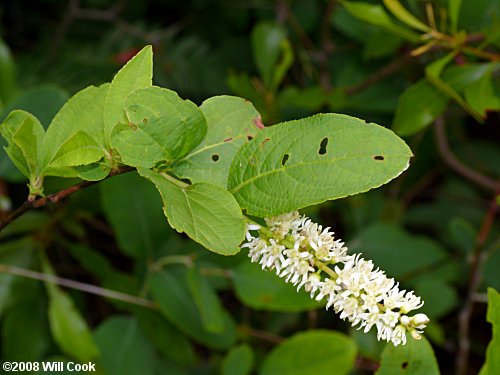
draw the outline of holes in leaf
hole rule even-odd
[[[409,363],[405,361],[406,362],[403,362],[401,367],[403,368],[401,369],[405,369],[404,370],[408,368]]]
[[[372,159],[379,161],[384,161],[384,156],[380,155],[376,155],[372,157],[374,158]]]
[[[143,122],[143,125],[147,125],[148,121],[147,117],[146,119],[145,117],[142,122]]]
[[[220,158],[218,154],[213,154],[211,157],[212,161],[217,162],[219,159]]]
[[[247,135],[247,140],[250,141],[253,139],[253,136],[249,135]]]
[[[285,165],[287,162],[289,158],[289,154],[284,154],[281,161],[281,165],[284,166],[285,166]]]
[[[321,156],[322,155],[326,154],[327,150],[328,141],[329,141],[327,137],[323,138],[320,144],[320,147],[318,152]]]

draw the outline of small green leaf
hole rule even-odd
[[[425,71],[427,80],[433,85],[437,88],[443,93],[447,95],[454,100],[465,110],[473,117],[479,122],[482,123],[483,119],[480,114],[455,91],[452,86],[447,83],[441,78],[441,74],[448,63],[452,61],[455,56],[457,52],[454,51],[433,62],[426,67]]]
[[[17,87],[16,81],[15,64],[9,49],[5,42],[0,37],[0,111],[5,103],[15,94]]]
[[[104,105],[104,135],[107,145],[109,146],[111,132],[116,124],[126,122],[124,108],[126,99],[131,93],[140,88],[150,87],[152,84],[153,64],[152,60],[153,56],[151,46],[146,46],[117,73],[110,85],[107,94]]]
[[[9,156],[18,169],[27,177],[33,180],[39,175],[39,155],[45,131],[39,121],[34,116],[27,112],[20,110],[13,110],[0,127],[0,131],[3,137],[7,140],[8,144],[6,151]]]
[[[274,375],[278,374],[297,375],[310,375],[325,374],[348,375],[353,368],[357,351],[355,343],[347,336],[340,333],[323,330],[310,330],[310,331],[299,333],[286,340],[277,346],[265,359],[259,375]]]
[[[187,278],[187,282],[192,296],[198,308],[203,324],[207,331],[216,333],[221,332],[224,328],[224,310],[218,297],[207,279],[199,274],[197,270],[193,268],[188,271]]]
[[[63,352],[83,362],[94,360],[98,357],[99,351],[93,339],[87,324],[74,305],[68,294],[64,292],[55,284],[46,282],[46,286],[49,297],[49,305],[48,314],[51,331],[54,339]],[[54,274],[52,269],[48,262],[45,260],[43,266],[45,273],[52,275]]]
[[[402,22],[411,27],[424,32],[429,32],[431,29],[412,14],[406,10],[398,0],[383,0],[386,7],[390,10],[392,14]]]
[[[273,85],[273,76],[278,62],[283,50],[283,43],[286,43],[287,39],[286,30],[280,25],[270,22],[261,22],[256,25],[252,31],[251,41],[252,41],[253,58],[261,76],[265,86],[269,88]]]
[[[79,131],[72,136],[65,142],[61,146],[48,164],[52,167],[76,166],[89,164],[97,161],[103,157],[103,149],[97,144],[93,138],[83,131]]]
[[[77,162],[71,162],[72,157],[79,161],[89,164],[98,160],[105,155],[104,133],[103,132],[104,124],[102,119],[103,113],[104,102],[110,84],[105,84],[98,87],[90,86],[82,90],[76,94],[65,104],[54,118],[48,128],[45,137],[43,145],[43,165],[46,170],[44,174],[59,175],[59,170],[56,166],[80,165],[83,163]],[[61,156],[69,152],[71,148],[75,149],[70,154],[59,163],[53,164],[53,160],[57,155]],[[93,144],[97,146],[90,151],[85,146]],[[85,136],[79,137],[74,137],[77,133],[81,134],[85,132]],[[77,147],[80,142],[83,147],[79,152]],[[71,174],[76,175],[76,171]],[[66,162],[70,164],[63,164]]]
[[[432,348],[428,341],[424,337],[420,340],[409,339],[406,345],[395,346],[388,344],[383,351],[379,370],[375,373],[378,375],[438,375],[440,374],[436,359]]]
[[[412,153],[406,144],[391,131],[373,123],[367,124],[362,120],[344,115],[330,114],[322,114],[303,119],[282,123],[262,130],[248,143],[242,146],[236,155],[231,166],[228,186],[240,204],[249,214],[259,216],[270,216],[292,211],[307,206],[363,192],[381,185],[396,177],[408,167]]]
[[[425,128],[435,120],[446,109],[449,99],[445,95],[435,88],[428,82],[424,78],[408,88],[400,97],[393,122],[392,129],[398,134],[402,136],[409,136]]]
[[[493,335],[492,339],[488,345],[486,355],[486,361],[481,371],[481,375],[492,375],[500,373],[500,294],[492,288],[488,288],[488,300],[487,321],[492,324]]]
[[[320,308],[323,304],[311,299],[308,293],[303,290],[297,292],[297,288],[277,276],[274,272],[262,270],[260,266],[247,260],[243,262],[233,270],[233,277],[235,292],[238,297],[245,305],[258,310],[262,310],[286,312],[296,312],[312,310]]]
[[[113,129],[111,135],[111,145],[119,152],[122,162],[131,166],[150,168],[160,161],[165,161],[169,163],[186,155],[201,142],[206,133],[206,122],[202,113],[196,105],[190,101],[182,99],[173,91],[155,86],[137,90],[128,96],[124,108],[127,120],[116,125]]]
[[[434,279],[432,280],[425,280],[418,283],[415,287],[415,293],[420,296],[425,303],[423,307],[419,311],[419,313],[424,313],[428,315],[431,320],[437,320],[446,315],[456,307],[459,301],[459,298],[456,290],[452,285],[442,280]]]
[[[213,185],[202,183],[191,185],[182,185],[183,183],[164,173],[157,173],[140,167],[138,170],[141,175],[155,184],[162,197],[164,205],[164,212],[171,226],[180,232],[184,232],[190,237],[210,250],[223,255],[233,255],[240,251],[239,244],[243,241],[245,230],[244,219],[240,208],[234,197],[228,191]]]
[[[74,169],[77,174],[81,179],[91,181],[99,181],[105,178],[109,175],[111,168],[108,162],[102,161],[98,161],[87,165],[75,166]]]
[[[193,183],[206,182],[227,189],[227,180],[231,163],[238,149],[252,137],[256,134],[261,124],[260,115],[249,101],[234,96],[216,96],[204,101],[200,108],[206,120],[207,126],[207,134],[200,144],[189,154],[178,162],[172,167],[172,172],[181,178],[188,178]]]
[[[387,272],[392,277],[400,278],[445,260],[447,256],[446,251],[442,248],[438,242],[428,237],[412,235],[399,226],[393,224],[377,223],[370,226],[356,236],[350,245],[350,252],[362,252],[366,258],[373,260],[373,262]]]
[[[254,354],[251,347],[247,344],[243,344],[234,347],[227,353],[222,362],[221,375],[248,375],[250,374],[254,364]]]
[[[486,111],[490,110],[492,111],[496,111],[500,110],[500,96],[495,93],[493,82],[493,69],[491,69],[479,79],[466,87],[464,92],[466,101],[470,104],[470,106],[484,117],[486,117]]]
[[[231,316],[224,310],[224,326],[222,332],[209,332],[205,327],[200,316],[198,308],[194,302],[187,283],[187,273],[186,269],[180,266],[171,266],[167,269],[153,274],[150,280],[151,292],[154,299],[160,306],[160,312],[181,330],[190,335],[195,340],[215,349],[226,349],[235,343],[236,337],[236,329],[235,324]]]
[[[113,316],[99,325],[94,334],[94,338],[101,352],[99,362],[102,366],[108,375],[155,375],[155,370],[156,358],[153,346],[140,330],[138,323],[135,319],[121,316]]]
[[[413,31],[400,26],[394,22],[381,5],[377,4],[372,4],[356,1],[344,1],[342,4],[347,11],[354,17],[373,25],[382,27],[388,31],[397,35],[411,42],[419,42],[420,36]]]
[[[450,18],[450,23],[451,31],[452,33],[456,33],[457,29],[460,12],[461,4],[462,4],[462,0],[448,0],[448,11]]]

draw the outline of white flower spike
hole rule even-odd
[[[268,228],[252,223],[247,226],[247,242],[241,248],[248,248],[251,261],[261,263],[262,269],[273,270],[287,282],[292,283],[299,290],[303,287],[310,296],[318,301],[325,299],[327,309],[333,307],[334,311],[339,314],[341,319],[348,320],[353,325],[367,332],[375,325],[378,340],[385,340],[395,345],[406,344],[408,332],[413,339],[420,339],[422,331],[430,319],[424,314],[420,313],[409,317],[408,312],[422,307],[423,301],[411,291],[400,290],[394,279],[389,278],[370,261],[362,258],[361,254],[347,255],[347,248],[341,240],[335,240],[333,232],[294,211],[280,216],[265,219]],[[251,233],[258,231],[258,236]]]

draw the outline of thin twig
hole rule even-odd
[[[408,61],[410,55],[406,54],[401,57],[392,61],[388,64],[376,71],[368,77],[363,81],[357,84],[348,87],[344,89],[345,93],[348,95],[353,95],[365,90],[375,84],[385,79],[393,74],[403,67]]]
[[[496,181],[493,179],[480,173],[464,164],[452,153],[447,139],[444,120],[442,117],[438,117],[435,121],[434,130],[439,152],[446,164],[462,176],[479,185],[490,190],[496,191],[500,186],[500,181]]]
[[[83,181],[75,185],[68,188],[39,199],[32,200],[27,200],[19,207],[4,219],[0,223],[0,231],[1,231],[12,222],[31,209],[42,207],[50,203],[55,203],[68,196],[87,187],[94,185],[102,180],[98,181]],[[107,178],[124,173],[134,170],[132,168],[127,166],[111,171]]]
[[[154,302],[143,298],[92,285],[52,275],[7,265],[3,264],[0,264],[0,272],[6,273],[31,279],[56,284],[65,287],[96,295],[103,297],[121,301],[153,309],[157,309],[158,305]]]
[[[476,237],[475,246],[470,259],[470,271],[468,289],[464,305],[458,316],[458,349],[456,359],[456,366],[455,371],[456,375],[463,375],[467,374],[469,362],[470,344],[469,335],[471,318],[475,301],[476,292],[480,285],[482,278],[481,269],[487,254],[483,251],[483,247],[491,230],[496,214],[498,210],[497,197],[500,193],[500,189],[498,189],[491,200],[489,207],[479,231]]]

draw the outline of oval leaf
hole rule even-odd
[[[243,344],[238,346],[233,347],[224,358],[222,363],[221,370],[222,375],[246,375],[250,374],[253,367],[254,361],[254,354],[252,348],[247,344]]]
[[[230,96],[218,96],[205,100],[200,108],[207,122],[207,134],[200,144],[188,155],[173,166],[172,170],[179,178],[187,178],[193,183],[206,182],[226,189],[230,165],[239,148],[257,133],[261,124],[260,115],[250,101],[241,98]]]
[[[409,375],[438,375],[440,374],[436,359],[432,348],[428,341],[424,337],[420,340],[409,339],[406,345],[395,346],[391,345],[386,345],[381,357],[380,367],[375,375],[398,375],[402,374]]]
[[[310,298],[309,294],[302,289],[299,293],[293,285],[286,283],[273,272],[262,270],[260,266],[249,261],[245,261],[233,270],[233,278],[235,291],[239,299],[246,305],[254,309],[285,312],[295,312],[311,310],[319,308],[324,305]]]
[[[274,349],[265,360],[260,375],[273,375],[277,374],[298,375],[306,375],[329,374],[341,375],[348,374],[353,367],[357,349],[352,339],[340,333],[323,330],[313,330],[306,332],[297,334],[286,340]]]
[[[277,215],[311,205],[363,192],[381,185],[396,177],[408,167],[412,153],[406,144],[391,131],[375,124],[367,124],[359,119],[339,114],[321,114],[304,119],[283,123],[264,129],[250,142],[240,149],[234,159],[230,169],[229,188],[240,204],[250,214],[258,216],[268,216]]]
[[[171,226],[180,232],[184,232],[190,237],[210,250],[223,255],[233,255],[240,251],[239,245],[243,240],[245,232],[244,219],[240,208],[234,197],[228,191],[213,185],[202,183],[180,187],[181,182],[175,183],[172,177],[145,169],[139,168],[139,173],[155,184],[162,197],[164,205],[164,212]]]
[[[127,121],[119,123],[114,127],[111,136],[111,144],[119,153],[123,162],[131,166],[150,168],[160,161],[170,162],[184,156],[201,142],[206,132],[206,122],[202,113],[196,105],[190,101],[181,99],[174,91],[158,87],[151,87],[134,91],[126,100],[125,109]]]
[[[203,323],[197,307],[191,295],[187,282],[187,278],[186,269],[178,266],[171,266],[166,270],[153,274],[150,280],[151,292],[154,299],[159,305],[160,311],[171,322],[181,330],[190,335],[193,339],[206,345],[211,348],[220,349],[225,349],[233,345],[236,339],[236,329],[235,324],[231,316],[223,309],[224,316],[223,319],[224,327],[219,333],[211,332],[206,329]]]

